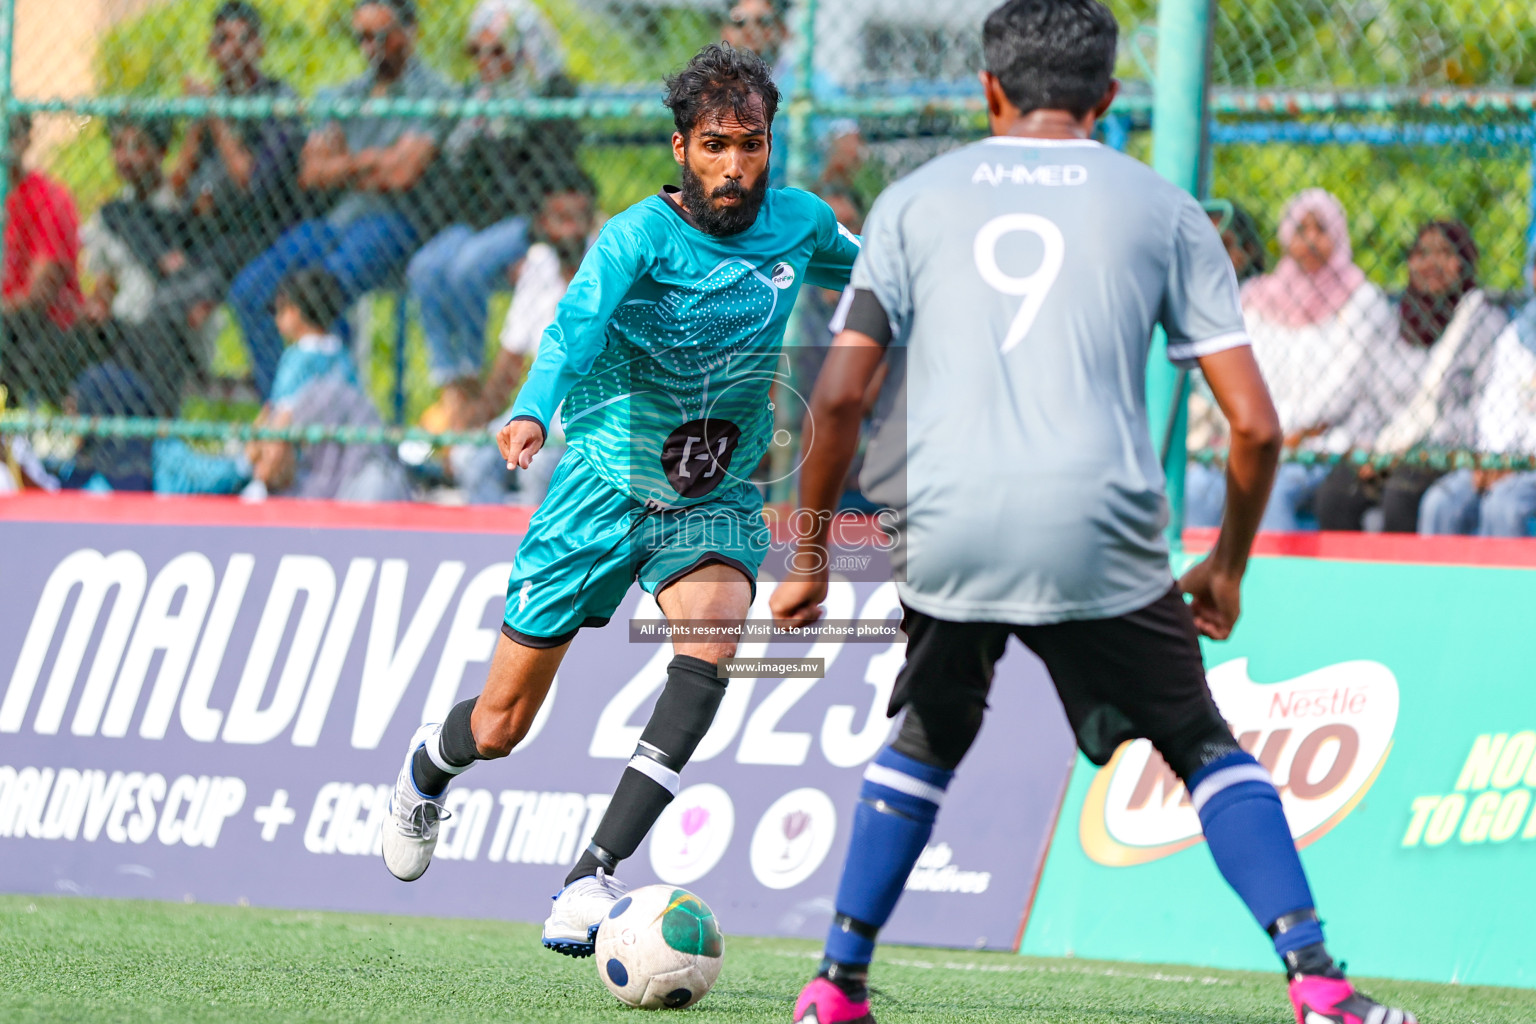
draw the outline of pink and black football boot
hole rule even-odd
[[[793,1020],[797,1024],[875,1024],[866,995],[864,999],[856,1001],[848,996],[839,986],[824,976],[818,976],[804,988],[797,1002]]]
[[[1417,1024],[1417,1019],[1412,1013],[1383,1005],[1355,990],[1349,981],[1342,976],[1295,975],[1289,983],[1289,992],[1298,1024]]]

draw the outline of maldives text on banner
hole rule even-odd
[[[226,516],[223,505],[150,506],[82,499],[49,521],[0,520],[0,848],[0,889],[381,912],[543,919],[551,893],[595,826],[665,678],[669,645],[631,642],[629,619],[659,617],[654,601],[634,591],[611,625],[580,635],[528,740],[506,761],[479,765],[452,788],[436,864],[409,886],[389,878],[377,855],[377,833],[408,736],[480,687],[498,632],[515,535],[460,531],[442,510],[390,517],[388,529],[329,505]],[[825,677],[733,678],[716,723],[683,776],[683,790],[622,876],[633,885],[659,881],[696,887],[737,933],[818,936],[827,926],[863,767],[889,736],[885,707],[905,648],[897,642],[743,643],[742,655],[824,659]],[[1006,661],[994,692],[993,715],[958,780],[888,936],[895,941],[1014,949],[1072,761],[1072,740],[1038,663],[1020,651]],[[892,583],[835,581],[827,609],[833,619],[884,620],[900,616]],[[763,617],[776,568],[771,556],[753,615]]]

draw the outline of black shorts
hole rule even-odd
[[[906,661],[893,690],[889,714],[913,704],[925,718],[950,718],[958,708],[984,706],[996,663],[1003,654],[1009,636],[1016,636],[1045,663],[1083,754],[1097,765],[1106,764],[1120,744],[1129,739],[1148,737],[1178,771],[1182,753],[1231,736],[1209,692],[1193,616],[1176,586],[1148,606],[1115,618],[1031,625],[947,621],[904,607],[903,629],[909,638]]]

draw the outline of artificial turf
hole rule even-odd
[[[592,960],[569,960],[541,949],[536,926],[491,921],[412,918],[94,899],[0,896],[0,1021],[7,1022],[432,1022],[604,1022],[654,1019],[619,1005],[598,981]],[[1007,954],[882,947],[874,967],[875,1011],[881,1022],[972,1022],[1282,1024],[1292,1018],[1278,976],[1180,967],[1024,958]],[[818,949],[810,942],[727,936],[725,966],[715,990],[695,1008],[675,1012],[713,1022],[788,1022],[796,992],[814,970]],[[1362,986],[1379,997],[1415,1010],[1426,1024],[1511,1024],[1536,1020],[1536,991],[1377,981]]]

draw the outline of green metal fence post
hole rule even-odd
[[[11,146],[10,131],[10,117],[13,107],[13,64],[15,0],[0,0],[0,238],[4,237],[8,222],[6,211],[10,191],[14,184],[10,179],[9,151]],[[8,329],[5,316],[0,316],[0,370],[4,367]]]
[[[797,6],[795,28],[798,49],[792,94],[784,99],[789,101],[790,139],[787,170],[789,182],[796,187],[805,188],[811,186],[811,125],[815,100],[813,86],[815,70],[815,24],[819,5],[817,0],[807,0]]]
[[[1213,0],[1159,0],[1157,59],[1153,114],[1153,166],[1161,175],[1197,196],[1201,195],[1208,122],[1208,94],[1213,8]],[[1183,523],[1184,489],[1187,376],[1170,365],[1164,355],[1166,340],[1160,333],[1148,371],[1148,408],[1150,425],[1163,457],[1171,511],[1168,539],[1175,550],[1179,547]]]
[[[789,129],[786,157],[788,182],[796,188],[812,187],[812,122],[816,100],[812,84],[815,72],[816,22],[819,0],[806,0],[796,6],[794,26],[797,46],[793,87],[787,97]],[[776,444],[770,450],[771,482],[767,497],[772,503],[792,500],[795,490],[792,469],[798,448],[803,408],[781,374],[773,389],[777,438],[787,437],[792,439],[790,444]],[[785,349],[789,354],[809,342],[800,329],[800,318],[792,313],[786,332]]]

